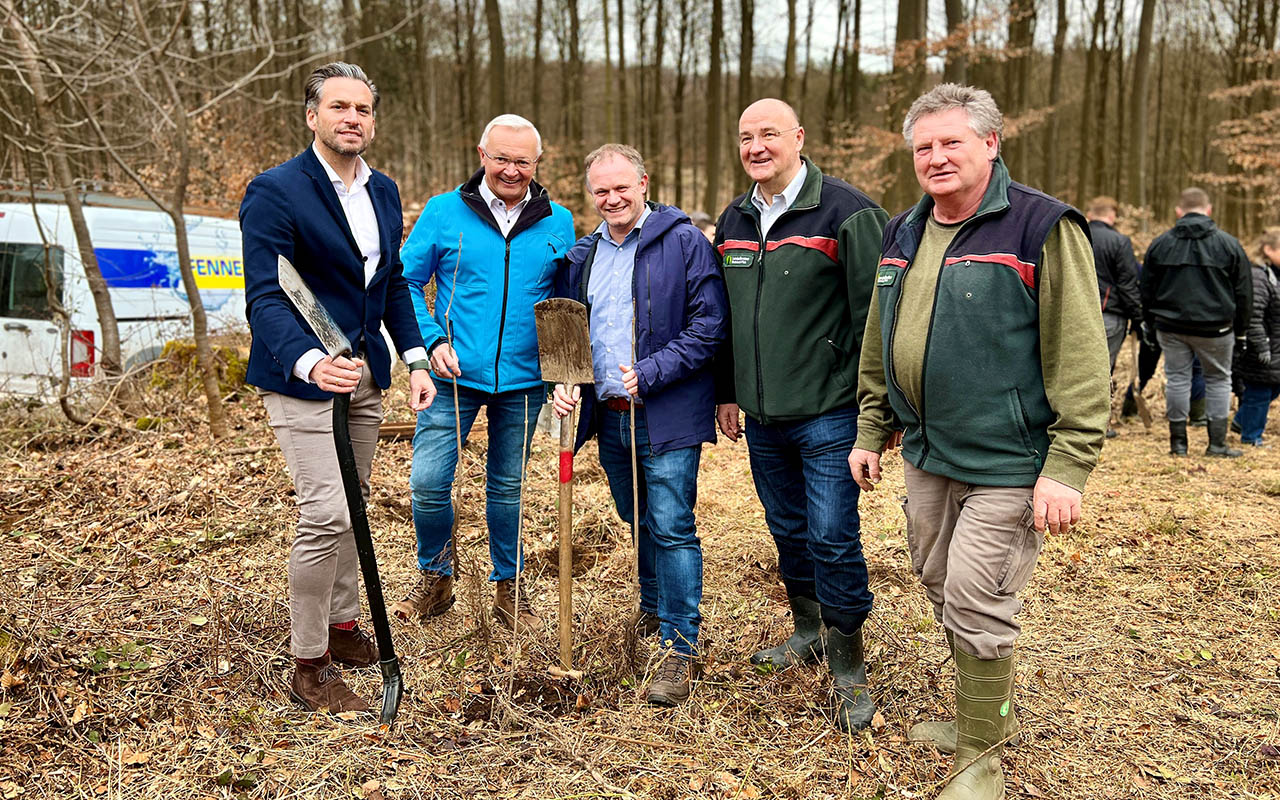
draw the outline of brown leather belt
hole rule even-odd
[[[625,413],[629,412],[631,403],[626,399],[618,397],[610,397],[603,400],[604,406],[610,410],[621,413]]]

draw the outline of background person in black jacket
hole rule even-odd
[[[1140,285],[1144,319],[1143,338],[1157,338],[1165,356],[1167,417],[1169,421],[1171,454],[1185,455],[1193,357],[1198,357],[1205,373],[1209,444],[1206,455],[1238,458],[1242,452],[1226,446],[1229,407],[1233,336],[1243,339],[1252,313],[1251,265],[1238,240],[1218,228],[1210,216],[1212,208],[1208,194],[1203,189],[1189,188],[1182,191],[1176,211],[1178,219],[1174,227],[1155,239],[1147,250]]]
[[[1239,370],[1245,385],[1234,421],[1240,430],[1242,443],[1261,446],[1270,404],[1280,395],[1280,226],[1265,231],[1261,237],[1258,250],[1260,259],[1253,267],[1253,312],[1248,330],[1246,351]]]
[[[1113,197],[1098,196],[1088,202],[1085,213],[1088,220],[1111,368],[1113,372],[1117,357],[1131,321],[1135,330],[1139,329],[1142,321],[1142,310],[1139,286],[1139,268],[1130,238],[1116,231],[1115,227],[1118,211],[1118,203]]]

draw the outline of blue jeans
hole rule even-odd
[[[658,614],[660,638],[664,645],[686,655],[695,653],[700,622],[699,605],[702,593],[702,554],[695,523],[696,481],[702,446],[698,445],[654,454],[650,447],[644,409],[636,408],[636,441],[639,511],[639,575],[642,610]],[[599,454],[619,516],[630,525],[633,518],[629,415],[597,405]]]
[[[873,597],[868,585],[868,573],[860,542],[859,490],[852,478],[847,459],[856,438],[857,408],[844,408],[798,422],[762,424],[747,416],[745,426],[753,479],[765,513],[765,519],[777,547],[781,577],[792,594],[800,587],[813,586],[826,623],[849,635],[864,622],[872,607]]]
[[[464,443],[482,405],[486,407],[488,430],[486,497],[486,516],[493,569],[489,579],[495,582],[514,578],[518,568],[518,546],[519,502],[523,468],[522,455],[527,454],[545,396],[544,386],[499,393],[489,393],[458,386],[458,410]],[[454,517],[451,489],[459,456],[455,428],[455,406],[451,385],[441,380],[439,395],[431,406],[418,414],[410,479],[413,517],[417,541],[418,568],[452,575],[450,538]]]
[[[1241,397],[1235,420],[1241,431],[1240,436],[1243,443],[1256,444],[1261,442],[1267,419],[1270,404],[1280,396],[1280,384],[1261,384],[1246,380],[1244,383],[1245,389]]]

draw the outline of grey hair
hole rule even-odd
[[[376,113],[380,100],[380,92],[360,66],[344,62],[331,62],[315,69],[308,77],[304,86],[304,101],[305,109],[311,111],[318,111],[321,91],[325,82],[331,78],[348,78],[361,81],[369,88],[373,99],[373,109]]]
[[[636,149],[628,145],[619,143],[607,143],[597,148],[586,156],[584,166],[584,180],[590,188],[586,175],[595,163],[609,156],[614,156],[622,158],[630,162],[636,170],[638,180],[642,178],[647,174],[642,156]]]
[[[489,135],[493,127],[502,127],[520,130],[528,129],[533,131],[536,141],[537,155],[540,159],[543,152],[542,138],[536,126],[526,118],[515,114],[500,114],[489,121],[483,130],[479,143],[480,148],[487,150]]]
[[[903,134],[908,146],[912,144],[914,126],[921,117],[960,108],[966,112],[971,130],[982,139],[995,133],[998,139],[1002,138],[1003,118],[998,106],[990,93],[982,88],[952,83],[942,83],[919,97],[910,106],[903,123]]]

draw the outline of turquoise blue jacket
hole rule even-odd
[[[420,330],[429,351],[446,339],[449,326],[461,370],[460,385],[491,393],[533,388],[541,383],[533,304],[551,296],[557,261],[575,240],[572,216],[567,209],[550,201],[544,188],[535,182],[530,185],[531,199],[507,237],[503,236],[479,191],[482,169],[456,190],[430,199],[400,252]],[[423,289],[434,277],[436,284],[434,310],[428,308]]]

